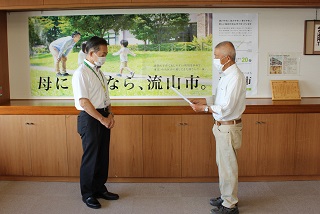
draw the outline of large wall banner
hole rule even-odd
[[[223,41],[231,41],[234,45],[236,49],[236,62],[240,69],[244,74],[246,78],[247,90],[247,95],[257,95],[258,69],[258,15],[256,14],[238,13],[240,14],[230,13],[215,13],[213,17],[213,44],[215,45]],[[217,86],[219,79],[219,73],[214,67],[213,74],[213,86]],[[215,88],[213,88],[213,93],[215,93]]]
[[[108,41],[109,47],[106,62],[101,69],[108,80],[110,95],[114,98],[139,98],[143,97],[158,98],[177,97],[176,93],[169,87],[174,87],[183,94],[190,97],[200,97],[212,95],[212,13],[151,13],[149,14],[89,14],[58,16],[51,15],[43,16],[29,16],[28,20],[29,30],[29,52],[30,64],[31,96],[43,98],[58,97],[72,97],[72,74],[83,61],[82,45],[93,36],[103,37]],[[120,62],[119,51],[124,40],[129,51],[126,66]],[[71,39],[78,31],[81,35],[79,41]],[[244,41],[243,44],[249,45],[248,41]]]

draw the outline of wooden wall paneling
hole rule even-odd
[[[45,0],[0,0],[0,8],[2,7],[19,6],[39,6],[43,5],[43,1]]]
[[[181,115],[143,115],[143,169],[144,177],[153,177],[162,178],[160,177],[180,178],[181,176]]]
[[[81,5],[88,4],[86,5],[102,4],[106,4],[106,5],[110,4],[127,3],[131,3],[131,0],[67,0],[69,1],[61,0],[43,0],[43,4],[46,5],[71,5],[75,6],[77,5]]]
[[[0,11],[0,33],[1,31],[0,38],[0,45],[2,50],[0,54],[0,95],[0,104],[4,103],[9,102],[10,98],[9,77],[8,55],[8,51],[7,28],[7,15],[5,11]]]
[[[320,114],[310,114],[304,113],[306,114],[297,114],[297,125],[296,140],[295,149],[296,147],[295,156],[295,175],[320,175],[320,157],[319,153],[320,149],[320,136],[319,132],[320,122]]]
[[[212,132],[213,124],[213,118],[211,114],[209,115],[183,115],[181,120],[183,125],[182,126],[182,177],[211,177],[218,176],[217,166],[216,163],[215,142],[214,137]]]

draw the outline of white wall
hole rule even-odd
[[[154,13],[165,12],[202,13],[258,13],[259,18],[259,49],[258,94],[250,97],[267,98],[271,98],[270,80],[280,80],[284,79],[291,80],[299,80],[301,97],[320,97],[320,55],[303,55],[304,37],[304,20],[314,20],[316,17],[316,9],[281,9],[267,8],[263,9],[255,8],[247,8],[238,9],[234,9],[150,9],[128,10],[102,10],[80,11],[67,11],[23,12],[8,13],[8,43],[10,86],[11,99],[32,99],[30,89],[30,84],[28,38],[28,16],[53,15],[90,14]],[[301,57],[300,64],[300,74],[289,76],[276,76],[268,75],[268,53],[282,53],[284,52],[299,53]]]

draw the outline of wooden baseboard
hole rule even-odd
[[[114,183],[193,183],[200,182],[198,183],[213,182],[217,182],[219,181],[218,177],[203,177],[199,178],[195,177],[196,178],[109,178],[107,182]],[[320,175],[311,175],[309,176],[303,175],[299,176],[266,176],[244,177],[239,177],[239,182],[265,182],[286,181],[301,181],[320,180]],[[79,177],[42,177],[20,176],[0,176],[0,180],[5,181],[27,181],[48,182],[79,182]]]

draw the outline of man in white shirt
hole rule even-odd
[[[115,124],[111,106],[111,102],[109,94],[107,80],[99,68],[105,63],[108,52],[108,44],[106,40],[100,37],[94,36],[86,44],[86,50],[87,56],[85,60],[73,74],[72,83],[75,102],[75,107],[80,110],[77,127],[82,141],[83,153],[80,171],[80,185],[83,202],[89,207],[95,209],[101,208],[101,205],[97,199],[102,198],[106,200],[115,200],[119,199],[119,195],[108,191],[105,185],[108,177],[109,157],[110,136],[111,130]]]
[[[212,113],[215,121],[213,129],[213,133],[216,141],[216,162],[218,167],[219,179],[220,197],[210,199],[210,204],[216,207],[210,211],[213,214],[239,214],[238,205],[238,175],[237,150],[241,147],[242,139],[242,127],[241,116],[245,109],[246,84],[245,77],[235,63],[236,53],[235,49],[232,43],[228,41],[219,43],[215,48],[214,53],[214,65],[222,74],[222,76],[218,83],[215,100],[213,105],[208,106],[206,101],[203,99],[199,99],[193,100],[191,106],[195,112],[199,112]]]

